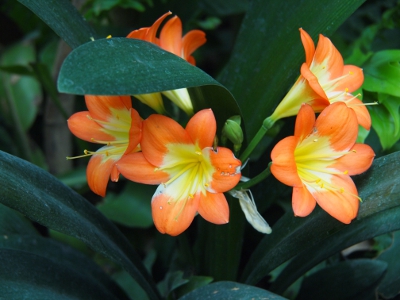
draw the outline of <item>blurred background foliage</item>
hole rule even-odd
[[[149,201],[155,190],[153,186],[143,186],[130,182],[109,183],[107,198],[102,199],[91,192],[86,183],[86,160],[65,160],[66,156],[79,155],[85,149],[94,150],[92,145],[72,137],[66,125],[67,117],[77,111],[86,110],[82,96],[59,94],[55,83],[62,63],[71,50],[47,25],[23,5],[14,0],[2,0],[0,11],[0,150],[22,158],[48,171],[94,204],[110,220],[114,222],[134,247],[157,283],[162,296],[176,299],[192,290],[208,284],[213,280],[204,261],[203,254],[190,249],[205,249],[197,245],[207,241],[194,239],[198,231],[208,227],[200,222],[192,224],[185,234],[175,238],[158,234],[152,223]],[[359,65],[364,69],[365,83],[360,91],[364,102],[380,104],[368,106],[373,122],[373,128],[370,132],[360,131],[359,140],[371,145],[377,154],[377,158],[400,150],[400,87],[400,0],[367,0],[330,38],[344,56],[346,63]],[[215,78],[220,78],[233,50],[238,33],[250,1],[235,1],[197,0],[188,5],[184,0],[72,0],[73,4],[93,27],[99,36],[125,37],[133,29],[149,26],[167,10],[181,17],[185,32],[196,28],[206,31],[207,43],[194,53],[198,67]],[[351,299],[369,299],[376,289],[382,299],[395,298],[400,285],[399,246],[400,236],[398,231],[369,239],[330,257],[317,265],[284,290],[273,282],[287,265],[279,266],[257,284],[261,288],[274,291],[291,299],[318,299],[318,295],[334,295],[342,299],[350,299],[349,293],[342,295],[336,294],[344,282],[335,279],[346,278],[347,269],[359,270],[343,290],[355,288],[365,291],[365,295],[358,294]],[[45,236],[63,243],[51,246],[54,251],[66,243],[79,251],[70,250],[78,256],[75,267],[81,263],[81,254],[89,256],[111,276],[131,299],[147,298],[144,292],[132,278],[114,262],[89,248],[81,241],[36,223],[32,226],[19,214],[2,206],[0,212],[5,219],[1,219],[3,234],[27,232],[39,240]],[[291,189],[276,182],[273,177],[252,189],[260,212],[272,226],[291,208],[290,198]],[[250,178],[261,172],[271,159],[263,153],[272,149],[276,142],[293,132],[294,117],[280,122],[271,130],[253,155],[249,170]],[[246,224],[244,231],[241,258],[236,273],[240,274],[263,236]],[[143,117],[152,112],[137,100],[132,101]],[[338,282],[334,285],[323,286],[328,282]],[[368,280],[363,280],[368,272]]]

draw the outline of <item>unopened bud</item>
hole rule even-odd
[[[222,130],[222,136],[221,136],[223,145],[224,143],[225,145],[228,139],[234,144],[234,151],[237,152],[239,151],[243,142],[244,137],[243,135],[243,131],[240,125],[241,124],[241,120],[240,116],[233,116],[226,121],[224,126]]]

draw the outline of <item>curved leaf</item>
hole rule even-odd
[[[86,94],[99,95],[128,95],[141,94],[205,85],[220,85],[217,81],[196,67],[190,64],[183,59],[173,54],[163,50],[158,46],[142,40],[123,38],[110,38],[97,40],[83,45],[72,51],[62,65],[58,79],[58,88],[60,92],[82,95]]]
[[[38,232],[36,230],[28,220],[14,210],[4,205],[0,204],[0,236],[6,237],[10,234],[38,235]]]
[[[151,279],[138,256],[131,246],[129,242],[115,226],[84,198],[60,182],[48,173],[30,163],[0,151],[0,202],[22,213],[32,220],[50,228],[75,237],[83,241],[92,248],[126,269],[129,273],[149,295],[153,299],[158,299],[158,293]]]
[[[218,79],[224,85],[231,91],[242,109],[247,132],[250,137],[254,136],[262,124],[263,120],[271,114],[273,109],[283,97],[300,73],[300,67],[304,59],[304,50],[301,43],[298,29],[302,27],[315,39],[319,33],[329,36],[366,0],[345,1],[341,0],[300,0],[272,1],[256,0],[251,1],[240,30],[230,60]]]
[[[82,274],[55,261],[35,254],[23,251],[11,249],[0,249],[0,256],[2,260],[2,264],[0,270],[0,289],[2,292],[1,296],[5,299],[75,299],[105,299],[113,299],[117,300],[118,298],[109,292],[96,282],[87,278],[86,274]]]
[[[250,299],[259,300],[263,299],[276,300],[282,300],[287,299],[263,289],[234,282],[225,281],[221,281],[201,287],[178,299],[180,300],[213,299],[224,299],[228,300],[241,299]]]
[[[274,285],[274,291],[281,291],[308,270],[318,263],[336,252],[363,240],[388,232],[400,229],[400,187],[399,183],[400,169],[400,151],[375,160],[369,171],[355,178],[362,201],[357,219],[349,225],[345,225],[334,219],[318,208],[309,216],[305,218],[295,218],[292,213],[285,214],[273,228],[273,234],[265,237],[253,253],[245,269],[242,279],[249,283],[254,284],[274,269],[289,259],[295,257],[280,275]]]
[[[102,297],[110,297],[110,299],[128,299],[125,295],[110,277],[109,277],[88,257],[68,246],[64,245],[49,238],[44,238],[40,236],[27,236],[14,234],[6,236],[7,238],[0,239],[0,246],[1,250],[9,250],[8,255],[14,260],[27,258],[21,252],[32,254],[32,260],[22,262],[26,267],[25,273],[32,275],[29,277],[41,276],[45,277],[38,280],[33,278],[25,284],[33,285],[37,285],[41,279],[48,289],[52,289],[56,290],[60,287],[67,292],[71,284],[61,280],[58,283],[55,279],[63,273],[70,277],[74,278],[75,289],[84,297],[83,299],[94,298],[95,295],[105,295]],[[55,268],[56,274],[51,274],[46,267]],[[18,298],[20,290],[12,298]],[[45,264],[41,264],[42,260],[46,260]],[[10,285],[17,285],[20,283],[16,282]],[[22,277],[21,281],[27,280]],[[31,288],[35,288],[42,289],[36,286]],[[74,295],[75,291],[70,294]],[[21,266],[16,266],[17,269]]]
[[[358,259],[341,262],[333,266],[322,269],[305,278],[303,282],[299,293],[295,300],[320,299],[328,300],[345,299],[354,300],[375,299],[375,289],[384,276],[387,267],[387,263],[381,261],[365,259]]]
[[[88,24],[69,0],[17,0],[27,7],[41,19],[72,48],[75,48],[84,43],[91,41],[91,38],[97,37],[94,31]]]

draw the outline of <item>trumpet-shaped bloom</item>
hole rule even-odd
[[[270,118],[273,122],[281,118],[296,115],[298,112],[302,103],[306,103],[310,104],[315,112],[320,112],[329,105],[336,102],[343,102],[355,111],[359,124],[369,131],[371,124],[371,119],[368,111],[363,103],[355,96],[350,94],[360,88],[364,79],[363,73],[361,68],[351,65],[344,65],[343,58],[339,52],[328,38],[320,35],[316,50],[310,35],[302,29],[300,29],[301,39],[305,50],[306,62],[301,65],[301,75],[285,97],[278,106]]]
[[[141,143],[142,152],[126,155],[117,163],[117,167],[123,176],[135,182],[159,185],[152,199],[152,214],[155,225],[160,232],[175,236],[181,233],[189,227],[197,212],[207,221],[217,224],[223,224],[229,222],[229,208],[225,197],[223,193],[231,189],[239,182],[241,175],[240,171],[241,161],[235,158],[231,150],[221,147],[215,149],[212,147],[216,131],[216,123],[214,115],[210,109],[206,109],[195,114],[189,121],[185,129],[172,119],[161,115],[152,115],[147,119],[143,121],[143,135]]]
[[[168,20],[162,28],[158,38],[156,35],[162,22],[164,21],[166,17],[172,14],[170,11],[159,18],[151,27],[147,27],[132,31],[127,37],[147,41],[157,45],[161,48],[174,54],[184,59],[193,65],[195,65],[195,60],[192,54],[194,51],[206,42],[205,33],[200,30],[192,30],[190,31],[182,37],[182,23],[179,17],[175,16]],[[186,88],[168,91],[162,93],[189,115],[193,115],[193,106],[189,95]],[[151,93],[153,94],[135,95],[139,100],[148,105],[160,113],[165,112],[160,93]]]
[[[68,126],[70,130],[74,135],[83,140],[99,144],[105,145],[94,152],[85,150],[85,156],[91,156],[86,173],[89,186],[93,192],[101,196],[105,196],[107,185],[109,178],[115,182],[119,180],[119,172],[114,164],[124,155],[130,153],[141,150],[139,144],[141,137],[141,119],[137,111],[132,108],[130,96],[96,96],[86,95],[85,99],[88,110],[76,113],[69,118],[68,122]]]
[[[322,111],[317,120],[315,120],[315,113],[310,105],[304,104],[301,108],[296,120],[294,136],[288,137],[280,141],[271,152],[272,163],[271,172],[278,180],[285,184],[293,187],[292,204],[295,215],[303,217],[309,215],[317,203],[329,214],[340,221],[347,224],[357,216],[360,199],[355,185],[349,176],[362,173],[368,169],[372,163],[375,154],[368,145],[355,143],[358,132],[358,124],[356,116],[353,110],[348,108],[344,103],[340,102],[331,105]]]

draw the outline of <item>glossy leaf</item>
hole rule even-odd
[[[400,138],[400,97],[396,97],[391,95],[385,94],[378,94],[379,105],[374,106],[370,108],[370,113],[374,130],[375,130],[378,136],[383,149],[386,150],[391,148]]]
[[[349,225],[343,224],[331,217],[321,209],[317,208],[310,216],[303,218],[294,218],[292,211],[283,216],[273,228],[273,234],[265,237],[256,248],[245,269],[242,279],[249,283],[254,284],[264,277],[271,271],[289,259],[294,258],[280,275],[271,289],[275,292],[282,292],[293,282],[303,274],[324,259],[341,250],[362,241],[384,233],[400,229],[400,187],[398,183],[400,175],[400,151],[375,160],[370,170],[354,179],[363,200],[357,218]]]
[[[123,38],[110,38],[97,40],[83,45],[71,52],[62,65],[58,79],[58,88],[60,92],[82,95],[86,94],[103,95],[127,95],[142,94],[167,90],[211,84],[220,85],[215,80],[205,73],[177,56],[162,49],[155,45],[142,40]]]
[[[212,299],[224,299],[228,300],[241,299],[250,299],[259,300],[263,299],[276,300],[282,300],[287,299],[263,289],[252,286],[242,284],[234,282],[225,281],[221,281],[207,285],[197,289],[189,293],[178,299],[181,300],[189,300]]]
[[[17,0],[28,8],[45,22],[48,26],[52,28],[54,32],[60,36],[71,48],[75,48],[84,43],[90,42],[92,38],[97,38],[97,37],[94,31],[71,3],[69,0]]]
[[[272,113],[273,109],[283,97],[299,75],[301,63],[304,62],[304,50],[300,40],[299,27],[304,29],[315,39],[319,33],[329,36],[366,0],[345,1],[341,0],[324,0],[320,1],[308,0],[269,1],[257,0],[250,2],[248,12],[245,16],[229,62],[219,77],[218,80],[231,91],[243,111],[243,116],[248,136],[253,137],[262,124],[262,121]]]
[[[34,298],[37,290],[40,296],[43,291],[50,294],[54,293],[53,299],[59,299],[55,295],[62,296],[77,297],[80,299],[101,298],[114,299],[128,299],[114,282],[90,258],[75,250],[67,246],[50,239],[39,236],[27,236],[17,234],[13,234],[0,239],[0,252],[12,261],[6,263],[5,268],[0,271],[0,277],[4,279],[7,283],[0,288],[2,295],[9,293],[9,299],[23,299],[23,296],[28,294],[25,288],[33,294]],[[8,277],[6,271],[10,269],[15,269],[15,275]],[[51,299],[45,297],[41,299]]]
[[[400,293],[400,288],[399,290],[400,282],[400,272],[399,274],[400,266],[400,259],[399,261],[400,253],[400,231],[398,231],[393,234],[393,242],[391,246],[378,257],[378,261],[387,262],[388,265],[387,272],[385,275],[378,288],[378,292],[386,299],[393,298]]]
[[[105,296],[108,299],[119,299],[109,293],[106,293],[97,283],[85,280],[85,276],[76,272],[72,269],[67,269],[61,264],[43,257],[28,252],[5,249],[0,249],[0,256],[3,262],[0,271],[0,288],[3,299],[31,299],[35,300],[44,299],[90,299],[88,298],[100,299]]]
[[[328,267],[318,271],[305,278],[303,282],[299,293],[295,300],[318,299],[330,300],[343,299],[356,300],[375,299],[375,289],[384,276],[387,267],[387,263],[377,260],[360,259],[341,262],[333,266]]]
[[[368,91],[389,94],[400,98],[400,50],[383,50],[385,51],[380,51],[374,54],[371,58],[363,67],[365,78],[363,88]]]
[[[10,234],[36,235],[38,235],[38,233],[29,221],[24,217],[18,213],[14,210],[4,205],[0,204],[0,236],[4,236],[2,237],[5,238]]]
[[[75,237],[83,241],[92,248],[126,269],[148,294],[150,298],[157,299],[158,295],[150,277],[142,264],[140,259],[128,241],[116,227],[85,199],[64,185],[48,173],[29,163],[6,153],[0,151],[0,187],[2,191],[0,195],[0,202],[24,214],[30,219],[50,228]]]
[[[249,6],[250,0],[235,0],[231,1],[219,0],[203,0],[199,2],[199,6],[204,10],[211,15],[224,16],[232,15],[236,14],[245,13]]]

